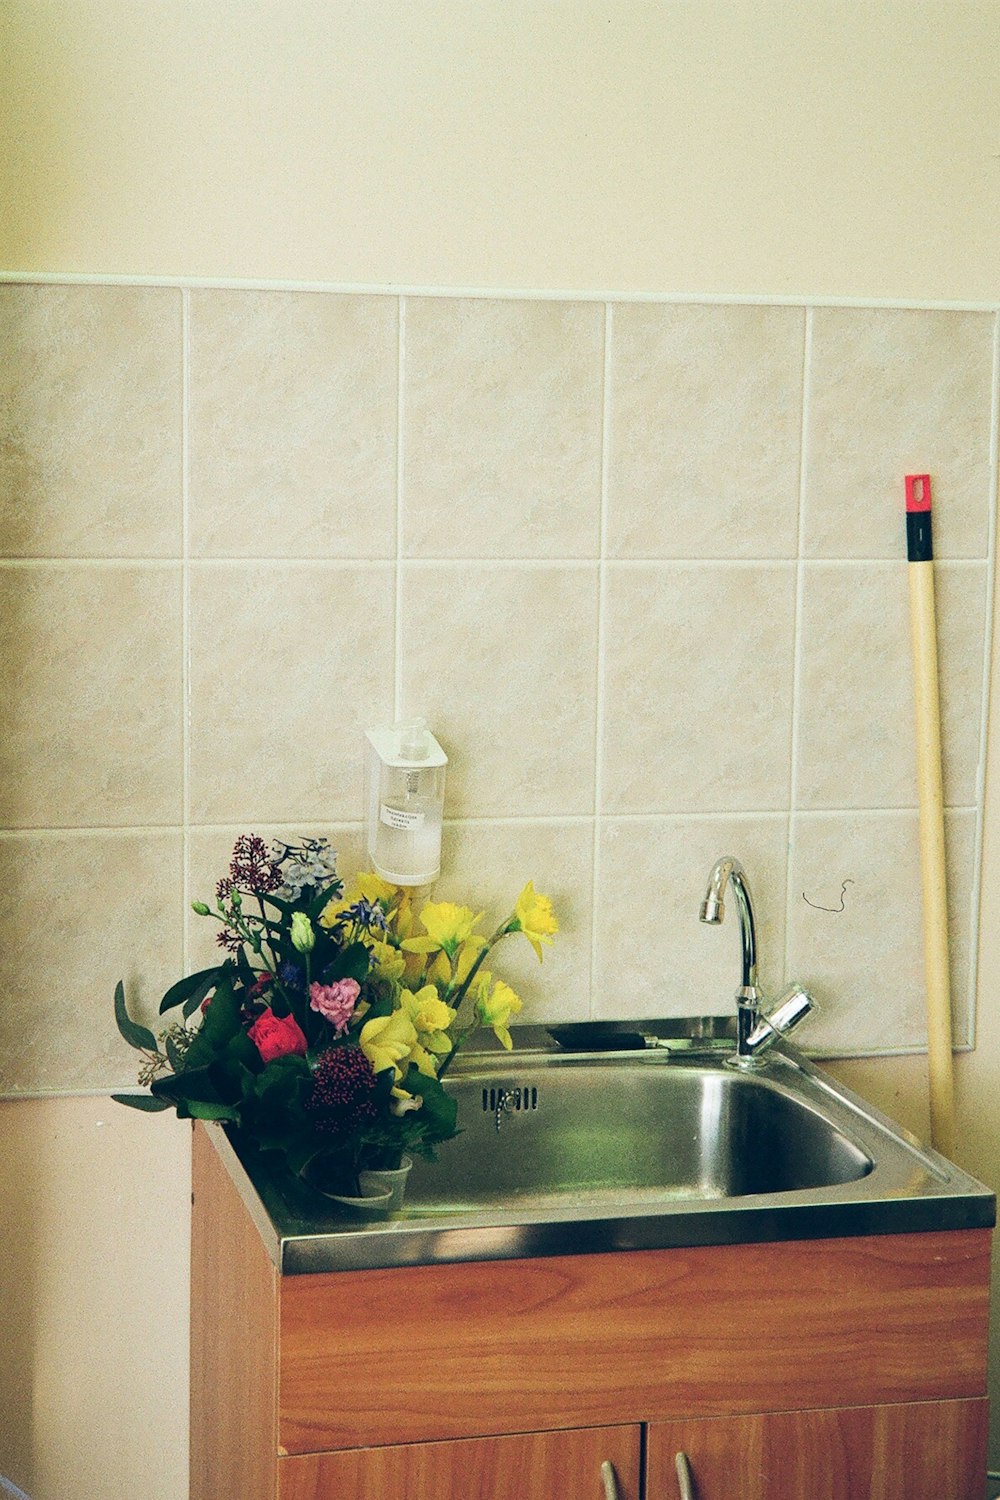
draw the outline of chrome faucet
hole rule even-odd
[[[781,1036],[788,1033],[816,1008],[814,999],[797,983],[789,984],[766,1014],[762,1006],[762,993],[758,985],[756,928],[751,894],[745,870],[738,859],[727,855],[716,861],[711,871],[705,898],[701,905],[700,920],[713,926],[721,923],[725,913],[724,898],[727,886],[731,884],[735,895],[740,922],[742,956],[741,981],[735,996],[737,1007],[737,1044],[733,1064],[744,1069],[759,1067],[761,1055]]]

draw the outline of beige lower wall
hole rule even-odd
[[[172,1118],[141,1116],[101,1098],[63,1098],[0,1104],[0,1325],[0,1472],[37,1500],[187,1500],[188,1282],[190,1211],[190,1128]]]

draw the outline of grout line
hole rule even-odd
[[[182,622],[182,936],[183,973],[188,973],[190,967],[188,914],[190,910],[191,714],[190,535],[190,293],[186,288],[182,294]]]
[[[27,570],[58,566],[71,569],[90,568],[124,569],[141,567],[145,568],[172,569],[183,564],[183,556],[157,557],[79,557],[54,555],[42,557],[20,557],[0,558],[0,569]]]
[[[700,810],[680,812],[606,813],[601,816],[601,824],[676,824],[714,822],[733,822],[787,819],[789,813],[783,808],[729,810]],[[88,824],[84,825],[12,826],[0,828],[0,842],[28,838],[108,836],[132,837],[138,834],[184,833],[186,823],[182,822],[127,825]],[[349,829],[364,828],[363,821],[353,818],[332,818],[316,817],[292,820],[263,818],[212,820],[192,820],[187,826],[188,833],[231,831],[244,833],[248,822],[275,829],[301,832],[304,826]],[[453,828],[500,827],[577,827],[594,822],[591,812],[521,816],[497,814],[493,815],[446,817],[445,824]],[[845,818],[852,820],[918,814],[917,806],[907,807],[814,809],[800,811],[797,816],[803,820]],[[974,804],[956,804],[945,807],[946,815],[975,814],[979,811]]]
[[[403,485],[404,463],[404,397],[407,299],[401,295],[398,300],[397,393],[397,428],[395,537],[394,639],[394,683],[393,688],[394,720],[398,722],[403,717],[403,635],[402,612],[403,586]]]
[[[804,542],[805,538],[805,507],[810,408],[810,381],[813,345],[813,318],[811,310],[806,310],[802,362],[800,449],[795,588],[792,677],[791,724],[789,750],[789,802],[786,845],[786,889],[782,977],[790,972],[789,957],[790,953],[793,903],[792,872],[798,801],[801,697],[800,684],[805,586]]]
[[[994,336],[990,431],[990,493],[988,499],[988,560],[986,584],[985,629],[976,805],[976,829],[973,860],[973,876],[971,901],[966,1040],[969,1046],[975,1046],[977,1031],[980,914],[983,873],[982,869],[984,834],[987,759],[991,688],[996,556],[996,511],[1000,495],[1000,312],[994,323]]]
[[[729,568],[744,570],[794,568],[802,564],[806,570],[852,567],[869,569],[898,566],[899,558],[826,557],[822,558],[768,557],[756,559],[725,557],[690,558],[665,556],[636,559],[604,558],[596,555],[588,558],[488,557],[434,557],[405,559],[407,568],[418,569],[482,567],[494,569],[513,568],[538,571],[549,569],[584,571],[602,567],[621,571],[663,568],[689,570]],[[128,557],[50,555],[35,557],[0,557],[0,568],[26,569],[57,566],[71,568],[113,568],[144,567],[167,569],[186,562],[191,568],[226,567],[273,567],[348,569],[373,569],[396,566],[396,555],[353,558],[313,556],[276,557],[261,555],[233,556],[142,556]],[[987,555],[969,558],[935,557],[940,567],[949,569],[968,569],[986,566],[991,560]]]
[[[137,275],[122,273],[67,273],[16,270],[0,272],[0,284],[78,285],[264,291],[292,291],[340,294],[499,300],[537,300],[634,303],[819,307],[1000,313],[1000,304],[997,300],[897,298],[839,295],[773,294],[769,293],[669,292],[646,290],[464,287],[399,283],[373,283],[286,279]]]
[[[598,609],[596,655],[595,740],[592,855],[590,984],[588,1015],[594,1020],[594,1005],[597,986],[598,947],[597,917],[600,880],[600,857],[602,822],[605,723],[605,651],[606,645],[608,496],[610,456],[610,386],[613,327],[613,307],[606,302],[604,325],[599,543],[598,582]]]

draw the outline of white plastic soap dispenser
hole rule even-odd
[[[440,873],[442,823],[447,757],[422,718],[399,722],[391,728],[366,730],[369,747],[366,761],[367,847],[374,870],[385,880],[400,887],[431,884]]]

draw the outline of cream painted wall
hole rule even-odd
[[[0,8],[0,105],[6,137],[0,152],[0,267],[8,271],[324,281],[330,284],[1000,301],[1000,6],[923,0],[630,4],[287,0],[283,4],[106,0],[7,0]],[[168,1122],[126,1116],[100,1100],[63,1099],[0,1106],[0,1258],[8,1352],[0,1367],[1,1449],[35,1500],[183,1499],[186,1444],[186,1132]],[[977,1052],[958,1058],[959,1160],[995,1186],[1000,1182],[1000,1021],[996,977],[1000,962],[1000,732],[991,734]],[[922,1058],[842,1063],[840,1074],[915,1130],[926,1130],[926,1084]]]
[[[10,135],[0,156],[0,264],[6,269],[321,280],[355,284],[993,299],[1000,226],[1000,20],[994,0],[807,0],[656,0],[267,0],[6,0],[1,10],[0,101]]]

